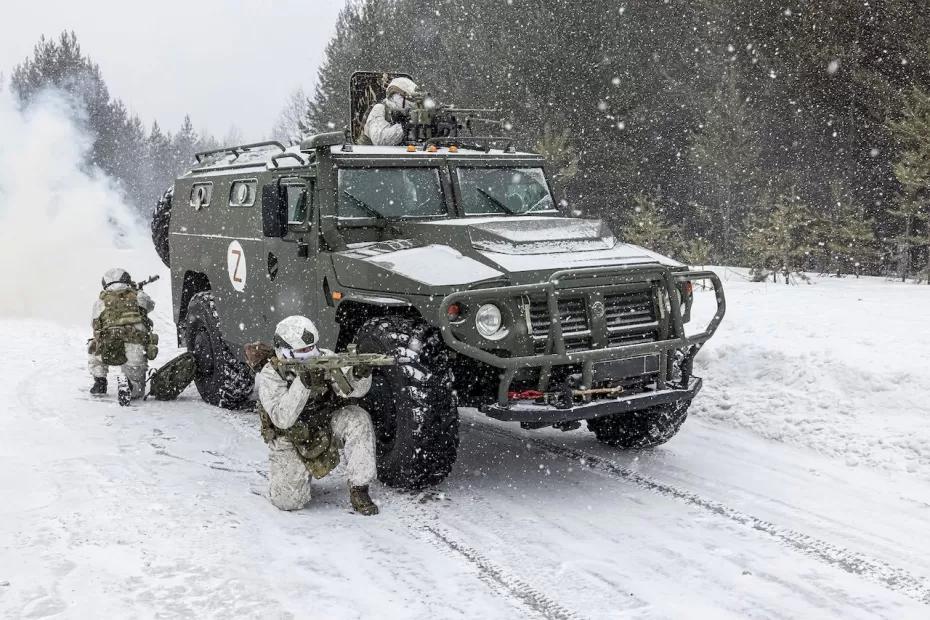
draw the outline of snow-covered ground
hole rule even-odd
[[[746,428],[764,437],[810,447],[854,467],[865,466],[886,469],[889,474],[930,480],[930,287],[877,278],[812,277],[810,284],[792,285],[747,282],[745,270],[718,268],[729,300],[725,324],[696,360],[696,372],[705,378],[705,390],[691,412],[702,417]],[[699,316],[714,308],[709,292],[698,293]]]
[[[321,481],[311,506],[296,514],[278,512],[261,495],[268,465],[254,415],[208,407],[189,389],[178,402],[119,408],[113,399],[91,400],[84,363],[86,328],[55,321],[11,316],[0,317],[0,403],[0,617],[512,618],[744,618],[926,618],[930,612],[930,495],[927,403],[930,333],[920,324],[930,301],[930,288],[873,279],[817,279],[810,287],[747,283],[732,271],[727,277],[728,317],[698,366],[706,385],[681,433],[664,447],[637,455],[600,446],[588,432],[524,431],[465,410],[460,457],[450,478],[433,492],[412,494],[374,487],[383,514],[369,519],[351,514],[340,474]],[[150,287],[160,303],[155,320],[170,349],[170,308],[165,281]],[[92,274],[84,291],[88,310],[95,290]],[[708,294],[698,292],[698,307],[710,308]],[[134,254],[117,260],[141,262]]]

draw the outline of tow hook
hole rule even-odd
[[[544,392],[536,390],[508,391],[508,400],[513,401],[530,400],[569,409],[573,404],[574,399],[595,396],[609,397],[621,394],[624,390],[622,386],[602,388],[584,389],[572,389],[567,386],[564,390],[556,392]]]

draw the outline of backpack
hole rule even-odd
[[[165,401],[176,399],[194,379],[196,374],[196,362],[192,353],[186,352],[169,361],[163,365],[151,375],[150,380],[149,395],[157,400]]]

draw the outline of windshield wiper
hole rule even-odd
[[[512,215],[516,215],[515,211],[511,209],[498,199],[486,191],[479,187],[476,187],[476,191],[482,195],[494,206],[498,208],[502,211],[508,214]]]
[[[375,209],[363,201],[356,197],[346,190],[342,190],[344,194],[356,203],[360,207],[364,210],[371,214],[376,218],[381,219],[386,219],[386,216],[381,212]]]
[[[523,212],[523,214],[527,214],[533,212],[539,207],[546,201],[548,200],[549,205],[550,209],[552,205],[552,200],[549,195],[545,195],[528,209]]]

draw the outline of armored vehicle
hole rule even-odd
[[[196,386],[205,401],[234,408],[250,399],[254,379],[242,356],[245,343],[270,340],[276,323],[290,314],[304,314],[317,322],[323,347],[391,354],[408,362],[374,369],[373,387],[363,403],[377,426],[379,478],[387,484],[415,488],[441,481],[452,468],[458,445],[458,405],[471,405],[492,418],[520,423],[524,428],[577,428],[584,421],[599,441],[624,448],[647,448],[668,440],[679,429],[702,382],[691,371],[695,355],[725,314],[721,281],[711,271],[693,271],[676,261],[618,240],[601,221],[567,216],[553,198],[543,157],[516,149],[504,139],[467,136],[466,112],[430,105],[424,127],[415,127],[418,140],[394,147],[358,145],[362,116],[353,111],[352,130],[315,135],[290,148],[275,142],[242,145],[200,154],[192,171],[179,178],[156,208],[152,233],[158,250],[170,267],[177,337],[197,358]],[[713,285],[717,309],[705,328],[688,332],[693,284],[699,280]],[[368,85],[361,89],[353,76],[353,92],[382,93],[389,74],[362,74]]]

